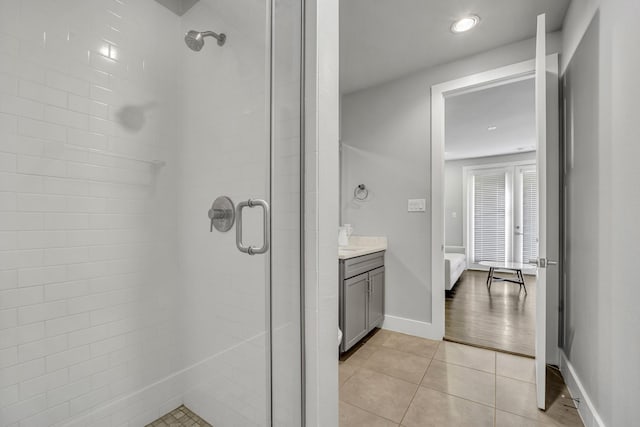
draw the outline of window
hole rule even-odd
[[[506,206],[506,173],[502,170],[494,170],[476,174],[472,176],[473,208],[473,262],[488,261],[504,261],[506,253],[506,231],[505,233],[507,211]]]
[[[535,164],[520,165],[511,164],[498,167],[465,167],[467,190],[467,239],[469,263],[472,266],[482,261],[514,261],[527,263],[536,258],[538,253],[537,210],[537,181]]]

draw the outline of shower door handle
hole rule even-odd
[[[242,252],[251,255],[266,253],[269,249],[270,241],[270,210],[269,205],[266,201],[259,199],[249,199],[249,200],[238,203],[236,210],[236,247]],[[253,208],[258,206],[262,207],[263,213],[263,244],[261,247],[245,246],[243,242],[242,230],[243,220],[242,212],[245,207]]]

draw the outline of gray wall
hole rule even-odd
[[[429,198],[430,178],[430,87],[435,84],[533,58],[535,51],[534,40],[526,40],[448,64],[428,69],[401,79],[343,96],[342,105],[342,222],[353,224],[356,234],[386,235],[389,240],[386,262],[387,272],[386,314],[413,320],[431,322],[430,241],[430,205],[425,213],[407,213],[407,198]],[[353,188],[360,183],[366,184],[371,193],[368,202],[357,203],[353,201]],[[548,52],[558,52],[560,47],[560,34],[549,34]]]
[[[633,22],[640,18],[640,3],[633,0],[610,0],[599,2],[591,0],[585,4],[573,3],[565,21],[564,45],[570,54],[563,61],[567,64],[565,93],[567,106],[567,147],[566,196],[567,221],[565,342],[563,348],[593,405],[607,427],[637,425],[640,412],[636,403],[640,390],[640,312],[638,305],[640,294],[635,267],[639,253],[637,246],[640,239],[640,169],[637,165],[640,153],[637,135],[640,92],[637,71],[640,67],[640,52],[637,48],[640,30]],[[600,11],[592,21],[594,4],[600,3]]]
[[[528,152],[517,154],[466,159],[446,161],[444,170],[445,180],[445,192],[444,196],[445,208],[445,245],[459,246],[463,246],[464,222],[464,197],[463,190],[464,186],[463,177],[463,167],[469,166],[512,162],[529,161],[536,161],[536,152]],[[455,211],[456,217],[452,217]]]

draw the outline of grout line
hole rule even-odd
[[[401,423],[396,423],[396,421],[390,419],[378,414],[373,412],[370,410],[361,407],[353,403],[340,400],[343,403],[354,407],[382,419],[387,420],[395,424],[399,424]]]

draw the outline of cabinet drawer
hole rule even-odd
[[[344,279],[346,279],[366,272],[382,266],[384,265],[384,251],[348,259],[344,261]]]

